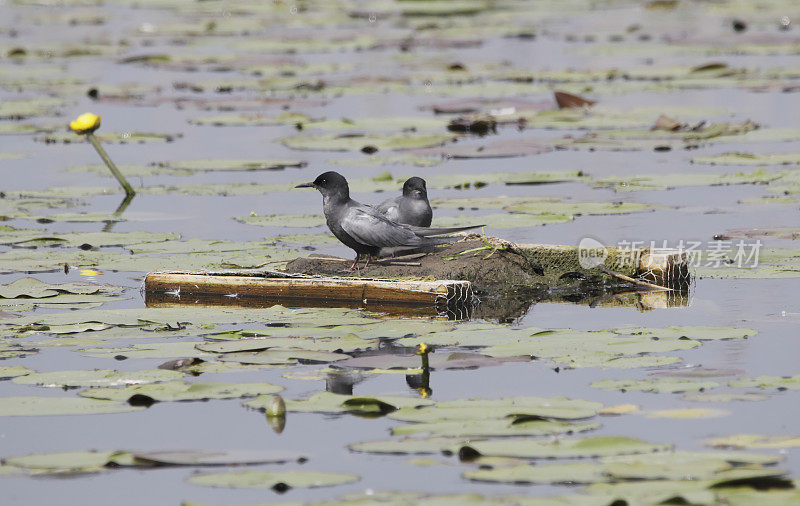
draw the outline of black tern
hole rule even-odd
[[[297,185],[296,188],[315,188],[323,195],[323,209],[329,229],[342,243],[356,252],[356,257],[349,270],[354,270],[361,255],[368,255],[364,268],[368,266],[372,256],[377,256],[382,248],[409,249],[453,242],[456,238],[436,237],[446,234],[480,227],[481,225],[466,227],[444,228],[427,228],[396,223],[379,212],[376,208],[362,204],[350,198],[348,181],[339,173],[331,171],[320,175],[312,182]]]
[[[411,177],[404,183],[401,196],[386,200],[377,206],[377,210],[391,220],[398,223],[422,227],[430,227],[432,219],[432,210],[428,200],[425,180],[419,177]]]

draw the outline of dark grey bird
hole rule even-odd
[[[432,220],[432,210],[428,200],[425,180],[419,177],[411,177],[404,184],[402,190],[402,195],[385,201],[377,206],[377,210],[391,220],[398,223],[421,227],[430,227]]]
[[[356,257],[349,270],[354,270],[361,255],[368,255],[364,268],[368,266],[372,256],[377,256],[383,248],[402,249],[411,249],[452,242],[457,239],[450,237],[437,237],[451,233],[476,228],[481,226],[446,228],[435,228],[417,227],[398,223],[389,219],[373,207],[362,204],[350,198],[348,181],[339,173],[331,171],[320,175],[312,182],[297,185],[296,188],[315,188],[323,195],[323,209],[327,224],[332,233],[344,244],[356,252]]]

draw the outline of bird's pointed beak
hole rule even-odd
[[[314,188],[314,183],[312,182],[306,182],[308,183],[303,183],[296,186],[294,187],[297,188]]]

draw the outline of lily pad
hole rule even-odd
[[[184,401],[214,399],[223,399],[245,397],[252,397],[262,394],[269,394],[281,391],[282,387],[266,383],[205,383],[201,382],[189,383],[175,381],[171,382],[145,385],[135,385],[122,388],[93,388],[80,392],[81,396],[94,399],[104,399],[124,402],[128,401],[133,397],[139,398],[143,397],[148,398],[155,402],[170,401]]]
[[[729,382],[728,385],[734,387],[757,388],[764,390],[768,389],[791,390],[800,389],[800,375],[790,377],[786,376],[782,377],[778,376],[760,376],[753,378],[740,378],[734,381]]]
[[[95,134],[96,139],[102,143],[128,144],[131,143],[140,144],[152,142],[172,142],[176,139],[183,137],[182,133],[155,133],[131,131],[133,132],[113,133],[99,133]],[[47,144],[68,144],[72,143],[83,142],[81,137],[73,133],[52,133],[34,137],[35,141]]]
[[[531,420],[536,418],[550,420],[578,420],[593,417],[603,405],[599,403],[578,399],[570,399],[563,397],[546,398],[542,397],[511,397],[497,400],[483,399],[467,399],[448,401],[439,401],[434,405],[423,408],[403,408],[389,415],[392,419],[414,422],[423,422],[432,423],[446,421],[460,421],[480,419],[494,419]]]
[[[432,401],[423,399],[397,396],[362,397],[336,394],[328,392],[320,392],[307,399],[298,401],[292,400],[286,400],[286,410],[292,412],[343,413],[355,413],[367,411],[374,412],[388,412],[407,407],[410,408],[432,404]],[[249,408],[264,410],[272,400],[266,395],[244,403]]]
[[[800,446],[800,437],[784,435],[768,435],[746,434],[739,434],[725,437],[710,439],[706,441],[706,445],[716,448],[743,449],[780,449],[791,448]]]
[[[73,451],[69,452],[46,453],[7,457],[3,459],[4,464],[33,471],[60,472],[76,472],[99,471],[107,468],[112,465],[133,465],[131,454],[127,452],[111,451]]]
[[[631,191],[662,190],[679,187],[694,186],[713,186],[751,184],[765,184],[780,180],[784,174],[780,172],[770,172],[763,169],[758,169],[749,173],[710,174],[701,173],[681,174],[654,174],[627,176],[612,176],[596,179],[593,183],[596,187],[613,189],[615,191]]]
[[[493,419],[485,420],[475,419],[438,421],[429,423],[418,423],[396,427],[392,429],[392,435],[404,435],[425,434],[431,436],[466,437],[512,436],[525,435],[530,436],[564,434],[572,434],[596,429],[600,427],[600,423],[574,423],[536,419],[526,420],[522,417],[517,421],[510,419]]]
[[[178,371],[156,370],[131,371],[119,372],[112,370],[77,370],[59,371],[44,373],[32,373],[14,379],[14,383],[39,386],[64,388],[73,387],[111,387],[142,384],[169,381],[181,378],[183,374]]]
[[[728,411],[712,409],[692,408],[684,408],[682,409],[672,409],[658,410],[646,413],[647,418],[662,418],[685,419],[712,418],[726,416],[730,414]]]
[[[233,171],[281,170],[287,168],[303,168],[307,163],[303,161],[295,160],[242,159],[198,159],[196,160],[188,160],[160,162],[155,165],[159,168],[163,169],[167,172],[173,172],[177,173],[186,172]]]
[[[220,451],[207,450],[203,451],[182,451],[161,450],[149,452],[133,452],[132,454],[136,461],[145,462],[156,465],[177,466],[223,466],[286,463],[304,458],[300,455],[288,452],[247,450],[243,451],[232,451],[228,450]]]
[[[364,350],[377,347],[378,339],[363,339],[354,334],[347,334],[341,337],[317,338],[290,337],[284,338],[275,337],[266,339],[255,338],[218,342],[209,342],[196,345],[198,349],[211,353],[229,353],[249,351],[261,351],[269,349],[296,348],[308,351],[345,352]]]
[[[320,215],[296,214],[276,214],[274,215],[266,215],[262,216],[256,215],[252,215],[245,217],[235,218],[238,222],[250,225],[273,227],[313,228],[321,226],[325,224],[325,217]]]
[[[419,438],[406,437],[401,439],[390,439],[353,443],[347,446],[351,451],[360,452],[382,454],[438,454],[445,450],[456,449],[461,445],[465,444],[471,440],[465,439],[445,437]]]
[[[463,215],[452,217],[437,217],[432,225],[435,227],[446,227],[469,226],[479,222],[490,228],[523,228],[568,222],[574,220],[573,216],[560,214],[543,214],[539,215],[516,213],[492,213],[494,214],[473,215],[471,216]]]
[[[233,352],[221,354],[218,358],[221,362],[236,362],[241,364],[256,365],[269,365],[292,364],[299,362],[314,363],[324,363],[349,360],[349,355],[333,352],[298,349],[291,348],[285,349],[276,348],[257,352]]]
[[[683,395],[683,399],[690,401],[705,402],[722,402],[745,401],[762,401],[771,398],[767,395],[750,393],[739,394],[733,393],[691,393]]]
[[[696,391],[702,392],[720,386],[718,382],[673,378],[659,378],[661,379],[637,380],[605,380],[594,382],[590,386],[607,390],[636,391],[659,393],[676,393]]]
[[[516,356],[492,357],[476,353],[458,352],[451,353],[436,353],[429,356],[429,364],[432,370],[461,369],[500,365],[507,362],[520,362],[529,361],[530,357]],[[420,357],[413,355],[403,355],[390,354],[386,355],[366,355],[337,362],[336,366],[346,368],[369,369],[389,370],[394,369],[407,369],[414,370],[421,367]]]
[[[88,249],[100,247],[121,246],[140,243],[169,241],[178,239],[181,235],[174,233],[132,232],[89,232],[79,233],[64,233],[48,235],[41,234],[33,237],[17,238],[8,238],[0,241],[3,244],[11,244],[21,246],[48,246],[55,245],[69,247],[81,247]]]
[[[615,329],[615,332],[622,334],[640,335],[651,337],[672,339],[675,338],[683,338],[697,340],[707,340],[738,339],[756,336],[757,330],[746,328],[720,327],[710,326],[670,326],[663,328],[652,328],[642,327],[629,329],[623,328]]]
[[[8,285],[0,285],[0,298],[10,299],[23,297],[24,298],[51,298],[56,296],[60,293],[88,295],[100,292],[119,292],[121,288],[78,282],[58,284],[52,284],[46,283],[34,278],[22,278]]]
[[[757,165],[761,166],[774,165],[795,165],[800,164],[800,153],[760,154],[756,154],[737,152],[729,152],[713,156],[699,157],[692,158],[692,163],[696,163],[716,165]]]
[[[143,409],[124,403],[102,400],[82,398],[44,397],[12,397],[0,397],[0,416],[47,416],[93,414],[118,413],[133,411]]]
[[[265,489],[274,488],[284,490],[288,488],[309,488],[339,485],[359,481],[359,476],[341,473],[304,471],[282,471],[278,472],[258,471],[236,471],[232,472],[192,475],[188,480],[191,484],[206,486],[226,488],[246,488]]]
[[[22,376],[36,372],[23,366],[0,366],[0,380],[5,380]]]
[[[636,454],[647,454],[671,450],[672,446],[667,444],[652,444],[635,438],[604,436],[590,438],[564,439],[553,442],[544,442],[531,439],[519,440],[510,439],[477,441],[468,445],[481,455],[492,456],[530,458],[584,458]]]
[[[360,134],[354,134],[338,135],[334,134],[306,135],[285,138],[280,141],[290,149],[307,150],[344,151],[358,151],[369,146],[382,150],[395,150],[419,148],[442,145],[455,139],[455,135],[441,134],[421,134],[402,133],[398,134],[387,134],[383,135],[375,134],[368,135]]]

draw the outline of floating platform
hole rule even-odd
[[[601,305],[628,305],[644,310],[687,304],[691,278],[687,254],[674,250],[600,248],[592,262],[586,262],[587,248],[533,244],[519,245],[498,239],[472,235],[428,252],[372,262],[368,269],[342,274],[349,261],[341,258],[316,255],[290,260],[285,270],[166,271],[149,273],[145,278],[146,303],[149,307],[191,303],[252,306],[277,304],[314,307],[332,306],[361,308],[408,316],[447,316],[451,318],[469,318],[479,296],[483,302],[478,316],[501,319],[514,318],[522,314],[534,303],[546,301]]]

